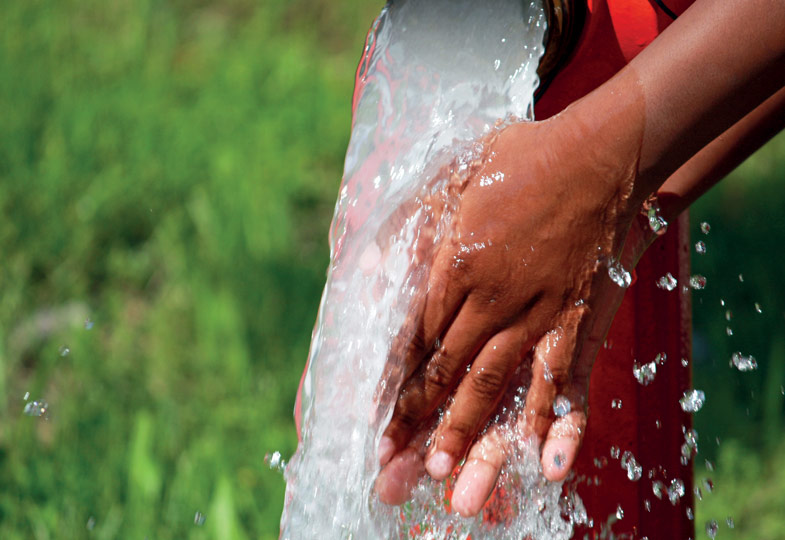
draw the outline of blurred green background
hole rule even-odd
[[[277,450],[289,457],[297,444],[291,412],[322,287],[328,252],[326,237],[348,137],[353,76],[366,30],[382,2],[279,0],[5,0],[0,28],[0,415],[0,539],[93,538],[276,538],[284,487],[281,475],[265,466],[264,454]],[[698,509],[698,529],[709,519],[720,519],[723,538],[782,538],[785,501],[785,454],[782,439],[785,372],[785,285],[783,281],[785,138],[781,135],[693,209],[694,238],[707,242],[707,254],[694,256],[694,270],[708,276],[708,288],[695,296],[695,386],[707,391],[707,405],[696,416],[701,455],[718,464],[715,472],[695,471],[698,481],[709,475],[717,486]],[[756,355],[759,371],[742,375],[727,367],[733,350]],[[37,399],[49,403],[46,419],[23,415],[25,404]],[[697,231],[704,219],[713,227],[707,237]],[[734,516],[735,530],[726,530],[725,516]],[[202,526],[194,525],[196,511],[206,516]]]

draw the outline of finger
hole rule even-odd
[[[505,458],[505,442],[497,427],[492,427],[471,448],[456,482],[451,501],[452,508],[463,517],[470,517],[476,515],[482,508],[489,497],[495,485]]]
[[[569,342],[570,337],[563,328],[559,327],[545,334],[536,344],[533,357],[532,372],[532,381],[525,400],[524,413],[521,417],[523,421],[523,432],[526,437],[534,436],[539,443],[543,441],[554,418],[553,405],[559,388],[565,386],[570,377],[571,349]]]
[[[559,414],[548,430],[547,437],[543,446],[541,461],[545,477],[551,481],[560,481],[564,479],[572,467],[582,442],[586,424],[586,392],[588,388],[582,379],[573,378],[573,382],[565,396],[558,396],[554,411]]]
[[[456,464],[500,400],[516,367],[520,361],[522,337],[519,329],[507,329],[490,339],[480,352],[469,371],[458,386],[453,404],[449,408],[436,432],[430,453],[426,460],[426,470],[436,480],[444,479],[451,473]]]
[[[453,274],[446,254],[447,250],[442,249],[436,257],[428,279],[427,291],[419,307],[407,318],[394,339],[391,348],[384,380],[389,380],[390,370],[399,370],[402,382],[412,376],[424,358],[431,353],[436,342],[461,308],[466,298],[466,290],[461,281],[453,278]]]
[[[485,310],[468,301],[462,308],[447,331],[441,344],[428,361],[423,364],[418,372],[404,383],[398,398],[393,415],[380,444],[380,463],[385,463],[397,449],[404,447],[419,428],[424,420],[430,417],[439,406],[443,404],[465,372],[465,366],[475,355],[489,337],[491,330],[480,330],[487,327],[491,320]]]
[[[375,489],[381,501],[391,505],[401,505],[409,499],[412,491],[425,472],[421,455],[414,448],[409,447],[395,456],[382,470],[376,480]]]

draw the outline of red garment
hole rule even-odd
[[[691,416],[681,410],[678,400],[691,384],[691,369],[682,365],[682,359],[691,360],[691,318],[689,293],[679,290],[667,291],[656,288],[656,281],[669,271],[682,285],[689,280],[689,239],[687,215],[683,215],[679,222],[671,224],[666,235],[655,242],[636,267],[637,281],[628,291],[609,332],[606,349],[601,350],[592,373],[589,402],[590,415],[584,441],[575,467],[579,492],[594,523],[593,528],[577,531],[574,538],[598,538],[609,516],[615,516],[620,504],[624,517],[611,526],[614,533],[654,539],[686,539],[694,536],[694,522],[686,517],[687,508],[694,509],[692,493],[692,460],[686,467],[681,464],[680,448],[684,441],[683,429],[691,429]],[[571,61],[555,78],[534,109],[537,119],[547,118],[608,80],[671,23],[672,19],[653,2],[642,0],[589,0],[587,18],[583,34]],[[646,387],[637,383],[632,374],[634,359],[641,363],[651,362],[659,352],[667,355],[666,363],[658,366],[656,379]],[[621,454],[629,450],[643,467],[643,478],[631,482],[618,459],[611,458],[611,446],[618,447]],[[683,480],[685,493],[678,504],[672,505],[664,493],[662,501],[653,494],[651,482],[658,480],[668,487],[675,478]],[[691,4],[692,0],[666,0],[667,7],[679,15]],[[610,402],[620,398],[623,407],[613,410]],[[656,472],[654,479],[648,477],[651,470]]]

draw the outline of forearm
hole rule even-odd
[[[754,0],[731,2],[727,0],[699,0],[617,75],[576,104],[570,114],[608,150],[637,163],[634,185],[628,186],[631,211],[687,161],[785,85],[785,3]]]
[[[701,150],[675,172],[659,189],[658,196],[665,221],[672,221],[704,193],[739,165],[770,139],[785,128],[785,88],[783,88]]]

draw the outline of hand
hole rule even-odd
[[[554,481],[565,477],[574,460],[586,423],[585,402],[591,365],[625,290],[608,278],[608,267],[619,253],[640,203],[631,199],[638,155],[634,137],[601,141],[590,126],[568,112],[545,122],[515,124],[504,128],[489,145],[490,154],[465,184],[450,234],[439,248],[430,275],[427,295],[416,317],[415,339],[397,339],[390,361],[402,363],[406,378],[380,447],[380,460],[385,467],[376,485],[383,501],[403,503],[423,466],[418,444],[410,444],[414,436],[421,441],[435,411],[451,394],[455,397],[437,428],[425,458],[425,470],[438,481],[447,477],[469,448],[468,458],[456,484],[453,507],[465,515],[476,514],[492,489],[507,450],[494,425],[472,444],[497,408],[514,375],[532,347],[531,384],[519,422],[522,432],[545,442],[542,457],[545,476]],[[560,394],[569,401],[571,411],[554,422],[553,401]],[[635,258],[630,247],[625,258]]]

